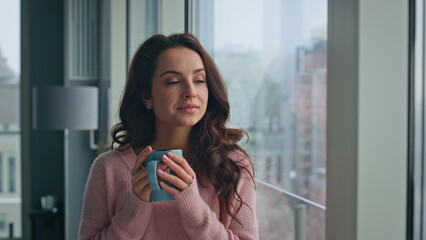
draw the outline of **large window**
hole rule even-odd
[[[14,237],[21,237],[21,201],[20,178],[20,131],[19,108],[20,66],[20,1],[12,0],[0,0],[0,179],[0,238],[9,237],[9,226],[13,225]]]
[[[228,86],[231,109],[231,124],[243,128],[249,132],[250,138],[247,148],[254,162],[257,185],[258,213],[261,239],[293,239],[297,236],[318,240],[325,239],[325,227],[326,125],[326,92],[327,0],[306,0],[294,1],[272,0],[265,1],[259,0],[213,1],[190,1],[189,10],[189,29],[199,37],[215,60]]]

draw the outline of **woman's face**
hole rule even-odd
[[[157,60],[157,65],[152,78],[152,88],[151,97],[147,97],[143,98],[144,103],[147,108],[153,110],[157,127],[177,127],[175,126],[192,127],[205,115],[208,99],[208,91],[206,75],[202,59],[195,51],[185,47],[173,47],[160,54]]]

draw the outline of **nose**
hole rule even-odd
[[[197,96],[197,93],[193,82],[191,81],[190,83],[186,84],[186,88],[185,90],[184,97],[185,99],[189,98],[193,98]]]

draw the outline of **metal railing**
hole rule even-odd
[[[293,201],[290,201],[290,206],[294,211],[294,228],[295,240],[307,240],[307,206],[312,206],[320,209],[325,211],[327,207],[323,205],[286,190],[278,186],[269,183],[263,180],[255,178],[256,182],[276,191],[280,192]]]

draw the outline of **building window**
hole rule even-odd
[[[9,159],[8,165],[9,169],[9,174],[8,179],[9,189],[8,189],[10,193],[15,193],[16,191],[16,159],[14,156],[10,156]]]
[[[6,217],[6,214],[0,214],[0,231],[2,232],[6,231],[6,219],[7,221]]]

